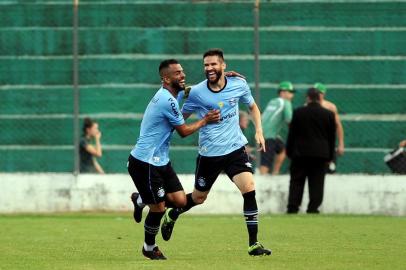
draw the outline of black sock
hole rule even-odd
[[[257,221],[258,213],[258,209],[256,200],[255,195],[255,190],[243,194],[244,202],[243,209],[249,236],[249,246],[253,245],[257,241],[258,227],[258,219]]]
[[[169,216],[172,220],[176,221],[180,214],[181,214],[189,210],[194,206],[196,205],[192,198],[192,193],[190,193],[186,195],[187,201],[185,206],[181,208],[175,208],[171,211],[169,212]]]
[[[145,238],[145,243],[148,245],[154,245],[155,243],[155,238],[159,230],[160,224],[161,219],[164,214],[164,212],[152,212],[150,210],[145,220],[144,226]]]

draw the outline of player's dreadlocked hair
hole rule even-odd
[[[221,49],[217,48],[212,48],[214,49],[211,49],[205,52],[203,56],[203,59],[208,56],[218,56],[223,62],[224,60],[223,51]]]
[[[163,76],[163,73],[165,69],[167,69],[170,65],[174,64],[178,64],[179,62],[175,59],[168,59],[164,60],[160,63],[159,68],[159,73],[162,79]]]

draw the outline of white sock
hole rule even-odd
[[[137,205],[142,208],[146,206],[145,205],[142,200],[141,196],[138,196],[137,201]]]
[[[144,245],[143,243],[144,247],[144,249],[147,251],[152,251],[157,245],[156,244],[152,245],[147,245],[144,241]]]

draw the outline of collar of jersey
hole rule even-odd
[[[225,75],[225,84],[222,89],[218,90],[220,91],[215,91],[210,88],[209,84],[209,80],[207,78],[207,87],[211,92],[216,93],[220,93],[227,85],[227,78]]]

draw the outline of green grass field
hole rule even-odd
[[[251,257],[247,255],[247,237],[244,219],[239,216],[208,216],[186,215],[181,218],[176,226],[172,239],[168,242],[164,242],[159,234],[157,241],[161,249],[168,258],[168,261],[152,261],[144,258],[140,251],[143,240],[143,224],[134,224],[130,213],[33,215],[0,215],[0,269],[148,269],[270,269],[406,269],[406,218],[375,216],[331,216],[327,215],[311,216],[307,215],[289,216],[281,215],[260,217],[260,238],[262,243],[273,250],[272,256],[264,257]]]

